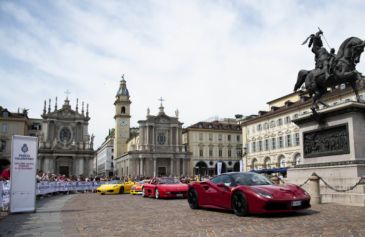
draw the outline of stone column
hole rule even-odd
[[[140,158],[140,165],[139,169],[140,167],[139,174],[140,176],[144,176],[144,172],[143,167],[144,169],[143,164],[143,158]]]
[[[176,175],[179,176],[181,175],[181,168],[180,167],[181,159],[176,159]]]
[[[186,163],[184,158],[182,161],[182,174],[185,176],[187,176],[186,171]]]
[[[84,158],[82,157],[83,158],[79,158],[79,164],[78,175],[84,175]]]
[[[153,158],[153,177],[156,177],[156,170],[157,162],[156,158]]]
[[[55,160],[52,156],[49,160],[49,171],[54,174],[55,174]]]
[[[170,158],[170,175],[171,177],[175,175],[174,174],[173,172],[174,170],[174,166],[173,168],[174,164],[174,158]]]
[[[314,204],[321,204],[320,187],[319,182],[320,180],[316,173],[313,173],[309,178],[309,193],[311,197],[311,203]]]
[[[42,161],[45,159],[42,157],[38,157],[37,164],[37,170],[43,170],[42,163]]]
[[[49,158],[45,157],[47,158],[44,158],[43,170],[45,173],[49,172]]]

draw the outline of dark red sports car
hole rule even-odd
[[[252,213],[264,213],[287,212],[309,208],[310,206],[310,195],[304,190],[298,186],[293,184],[279,185],[275,185],[263,175],[251,172],[234,172],[222,174],[207,181],[201,182],[194,182],[189,184],[188,197],[188,201],[189,205],[192,209],[196,209],[200,207],[233,210],[236,215],[243,216]]]
[[[165,177],[161,178],[153,178],[149,183],[145,183],[142,190],[142,196],[145,197],[155,197],[156,199],[163,198],[185,198],[187,197],[188,185],[186,184],[181,183],[179,179],[175,178]]]

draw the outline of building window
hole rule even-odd
[[[279,159],[279,164],[280,168],[282,168],[286,167],[286,160],[284,156],[281,156]]]
[[[212,141],[213,139],[213,134],[211,133],[209,133],[209,141]]]
[[[268,151],[269,149],[269,141],[267,138],[265,141],[265,150]]]
[[[276,149],[276,138],[272,138],[271,141],[272,145],[271,143],[272,150]]]
[[[5,123],[3,123],[2,126],[2,131],[1,129],[2,133],[7,133],[8,131],[8,125]]]
[[[266,169],[270,169],[271,167],[271,159],[268,157],[267,157],[264,162],[265,166]]]
[[[232,157],[231,156],[232,152],[231,154],[231,149],[228,149],[228,157]]]
[[[256,152],[256,142],[252,142],[252,152]]]
[[[262,151],[262,141],[261,140],[257,143],[259,143],[258,147],[259,151]]]
[[[275,126],[275,121],[272,120],[270,123],[270,128],[274,128]]]
[[[218,140],[221,141],[222,141],[222,134],[218,134]]]
[[[213,155],[213,148],[209,148],[209,156],[212,157]]]
[[[236,139],[238,143],[240,140],[240,135],[239,136],[238,134]]]
[[[261,131],[262,130],[262,126],[263,125],[259,124],[257,126],[257,131]]]
[[[286,117],[285,118],[285,124],[289,124],[291,121],[290,117],[288,116]]]
[[[4,151],[6,147],[6,140],[0,140],[0,152]]]
[[[253,159],[252,162],[251,169],[253,170],[257,170],[258,169],[257,160],[258,159]]]
[[[291,147],[292,145],[291,135],[289,133],[286,138],[287,142],[286,140],[287,146],[287,147]]]
[[[283,137],[281,136],[279,137],[278,138],[278,144],[279,148],[283,148]]]
[[[280,117],[277,121],[277,125],[280,126],[284,123],[283,122],[281,118]]]
[[[295,146],[299,146],[300,144],[300,138],[299,133],[295,133]]]
[[[126,110],[124,106],[122,107],[121,108],[121,113],[124,114],[126,113]]]
[[[222,157],[222,148],[219,148],[219,157]]]
[[[231,141],[231,135],[227,135],[227,140],[230,141]]]
[[[201,147],[199,151],[199,156],[202,157],[203,157],[203,149]]]
[[[264,123],[263,129],[266,130],[269,128],[268,123]]]
[[[297,154],[294,158],[294,165],[299,165],[303,163],[303,160],[300,154]]]
[[[201,133],[199,133],[199,140],[202,141],[203,139],[203,134]]]
[[[242,157],[242,148],[241,147],[237,147],[236,149],[237,155],[237,157]]]

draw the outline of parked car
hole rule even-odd
[[[253,213],[266,213],[289,212],[309,208],[310,206],[310,195],[304,190],[298,186],[293,184],[275,185],[263,175],[251,172],[233,172],[223,174],[206,181],[200,182],[194,182],[189,184],[188,197],[189,206],[193,209],[202,208],[213,208],[231,210],[238,216],[244,216]]]
[[[131,187],[130,194],[134,195],[138,195],[142,194],[142,191],[144,184],[150,182],[150,180],[143,180],[138,182],[137,182]]]
[[[98,193],[102,195],[107,194],[118,194],[129,193],[131,188],[135,183],[131,181],[112,180],[102,185],[96,189]]]
[[[161,177],[163,178],[153,178],[149,183],[145,183],[142,190],[142,196],[145,197],[153,197],[157,199],[162,198],[185,198],[187,197],[188,185],[186,184],[181,183],[179,179],[175,178],[165,177]]]

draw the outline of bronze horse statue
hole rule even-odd
[[[360,62],[360,58],[365,46],[365,41],[362,40],[356,37],[351,37],[345,40],[341,45],[336,56],[332,49],[330,54],[322,45],[322,42],[319,36],[324,33],[320,30],[316,35],[312,34],[303,44],[305,44],[310,38],[309,47],[312,45],[312,51],[315,55],[316,67],[312,70],[300,70],[298,74],[297,81],[293,91],[297,91],[302,85],[304,82],[306,90],[313,99],[313,103],[311,108],[314,114],[318,108],[318,103],[320,103],[327,107],[329,106],[321,101],[322,96],[327,93],[327,88],[343,84],[350,85],[355,93],[357,101],[362,102],[358,92],[357,83],[358,80],[364,80],[364,77],[356,69],[356,64]]]

